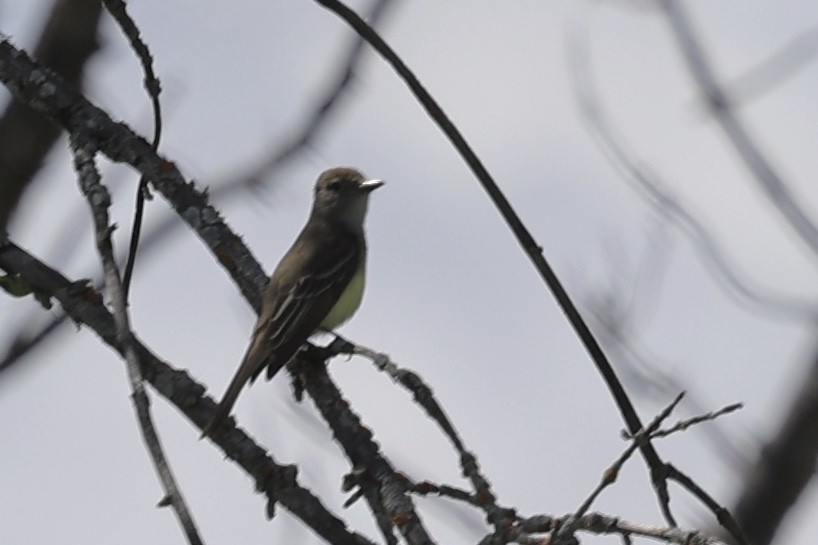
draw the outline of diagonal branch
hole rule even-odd
[[[476,455],[467,450],[455,428],[436,399],[431,389],[420,376],[410,370],[400,367],[385,354],[363,345],[357,345],[336,334],[336,339],[326,348],[333,353],[363,356],[371,361],[380,371],[385,372],[397,383],[412,393],[415,402],[423,408],[429,418],[436,422],[455,448],[460,457],[460,464],[463,474],[472,484],[475,492],[470,501],[486,513],[487,519],[495,528],[495,535],[506,536],[515,517],[513,509],[500,506],[488,480],[481,471]]]
[[[238,236],[225,224],[217,210],[210,205],[206,192],[197,191],[181,174],[175,164],[159,156],[148,142],[122,123],[115,123],[108,114],[93,105],[78,92],[63,82],[56,74],[32,61],[25,52],[16,48],[7,40],[0,40],[0,79],[17,99],[57,122],[75,138],[80,138],[115,162],[126,163],[151,180],[153,184],[170,202],[179,216],[194,230],[215,255],[256,311],[260,308],[260,294],[267,281],[267,277],[257,262]]]

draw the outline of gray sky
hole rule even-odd
[[[721,288],[688,240],[660,221],[602,155],[581,117],[571,82],[570,36],[587,38],[592,74],[609,121],[630,149],[702,221],[742,278],[770,293],[816,302],[815,259],[766,200],[702,107],[664,19],[655,11],[591,2],[415,2],[397,5],[381,31],[459,127],[517,209],[572,295],[584,306],[606,293],[637,289],[632,328],[634,345],[661,371],[674,374],[705,411],[741,400],[747,407],[717,426],[746,455],[774,429],[815,347],[809,324],[736,304]],[[426,378],[494,486],[500,501],[527,514],[572,512],[626,445],[618,437],[622,422],[597,373],[550,295],[468,169],[384,62],[370,54],[348,103],[315,144],[275,178],[263,194],[214,203],[270,271],[305,220],[315,176],[327,166],[352,165],[388,183],[372,197],[368,222],[370,253],[367,292],[362,309],[341,331],[354,340],[382,351]],[[89,331],[68,328],[0,383],[2,543],[179,543],[182,539],[171,512],[153,508],[162,493],[139,437],[122,362]],[[351,34],[339,19],[313,2],[169,2],[144,0],[128,6],[154,56],[166,107],[162,152],[201,186],[218,184],[244,171],[295,128],[328,82]],[[204,246],[183,227],[151,258],[138,263],[131,298],[132,323],[140,338],[174,366],[185,368],[220,396],[245,348],[254,315]],[[171,462],[207,543],[318,543],[282,510],[271,524],[250,481],[163,400],[153,395],[156,420]],[[364,360],[333,361],[331,371],[392,462],[414,478],[462,484],[455,453],[407,395]],[[309,403],[295,404],[283,376],[245,391],[236,406],[237,419],[281,462],[300,464],[300,478],[339,513],[345,461]],[[808,212],[818,219],[818,190],[810,178],[818,169],[818,110],[814,99],[818,72],[811,66],[737,110]],[[798,3],[708,1],[687,3],[720,77],[732,82],[815,21],[814,5]],[[9,230],[12,239],[48,261],[56,259],[55,239],[77,215],[87,216],[64,144],[56,148]],[[151,132],[139,66],[113,23],[104,23],[104,51],[95,57],[87,78],[90,99],[143,134]],[[660,442],[658,450],[726,505],[741,478],[740,465],[721,458],[703,427]],[[636,458],[594,509],[642,523],[662,525],[643,463]],[[421,514],[441,543],[473,543],[487,531],[480,515],[438,499],[418,499]],[[30,48],[39,31],[40,3],[17,2],[2,5],[0,28],[19,47]],[[114,190],[119,249],[124,249],[136,176],[108,165],[106,180]],[[817,530],[815,486],[782,531],[781,543],[812,545]],[[82,236],[59,246],[78,246],[63,270],[75,278],[91,277],[98,268],[87,221]],[[34,302],[0,297],[4,340],[24,317],[42,315]],[[683,527],[708,526],[712,518],[676,487],[672,503]],[[378,538],[363,503],[342,513],[356,530]],[[655,399],[632,384],[634,399],[645,421],[673,396]],[[663,249],[658,267],[639,277],[653,235]],[[169,209],[160,197],[149,203],[148,225],[166,218]],[[696,409],[684,403],[680,418]]]

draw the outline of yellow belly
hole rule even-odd
[[[364,272],[363,267],[360,267],[351,280],[339,299],[327,315],[321,324],[321,328],[331,330],[339,326],[348,320],[356,312],[360,305],[362,300],[364,288]]]

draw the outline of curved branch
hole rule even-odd
[[[642,422],[604,352],[544,256],[542,248],[538,245],[492,177],[456,127],[413,73],[383,39],[353,11],[337,0],[315,0],[343,19],[377,51],[392,67],[404,81],[425,110],[451,142],[472,171],[512,231],[518,242],[559,304],[605,382],[630,432],[636,435],[643,427]],[[664,464],[653,446],[647,440],[639,449],[650,469],[652,481],[662,507],[663,514],[669,523],[676,524],[669,509],[669,497],[666,484]]]

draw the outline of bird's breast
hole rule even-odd
[[[328,330],[332,330],[347,321],[357,310],[361,303],[363,295],[365,282],[364,267],[362,262],[347,286],[335,304],[322,322],[321,327]]]

